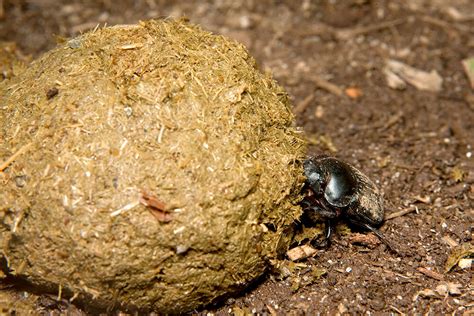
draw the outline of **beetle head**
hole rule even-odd
[[[341,208],[346,207],[357,199],[357,194],[358,182],[353,170],[349,165],[337,159],[330,157],[323,158],[309,158],[304,163],[304,169],[308,186],[317,194],[324,195],[325,200],[332,206]]]
[[[306,179],[307,184],[316,194],[320,193],[322,189],[325,182],[324,176],[323,172],[320,167],[321,167],[317,162],[317,160],[313,158],[305,159],[303,166],[304,166],[304,172]]]

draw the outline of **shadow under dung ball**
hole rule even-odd
[[[222,36],[213,35],[185,21],[147,21],[133,26],[118,26],[96,30],[67,41],[30,64],[26,70],[0,84],[0,198],[1,240],[6,273],[27,281],[35,287],[104,307],[119,306],[125,308],[172,313],[187,311],[239,290],[264,273],[270,260],[286,250],[291,238],[290,227],[301,211],[297,204],[301,198],[299,193],[304,181],[301,163],[306,153],[305,143],[295,128],[287,95],[270,77],[259,72],[254,61],[243,46]]]

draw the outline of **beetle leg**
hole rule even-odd
[[[366,223],[365,228],[366,228],[374,233],[389,249],[394,252],[398,254],[399,254],[399,252],[393,245],[385,236],[384,234],[383,234],[378,230],[371,226],[367,224]]]
[[[313,203],[312,202],[309,198],[305,197],[300,203],[303,210],[305,210],[310,209]]]
[[[385,236],[384,234],[377,229],[368,224],[357,221],[351,220],[349,219],[350,222],[358,226],[366,229],[372,232],[392,251],[398,254],[400,253]]]
[[[332,235],[333,229],[333,224],[331,220],[329,219],[326,220],[325,231],[325,236],[324,238],[329,242]]]
[[[332,208],[328,206],[319,200],[310,197],[306,197],[301,203],[303,209],[311,220],[312,216],[307,213],[313,212],[317,214],[325,219],[325,227],[323,236],[322,240],[316,239],[318,238],[314,238],[309,242],[313,247],[324,248],[328,247],[330,244],[330,239],[332,235],[333,229],[333,219],[337,218],[340,214],[340,210],[336,208]]]
[[[313,238],[310,242],[311,246],[318,248],[325,248],[329,247],[333,230],[333,223],[331,219],[326,219],[324,234],[324,236],[322,240],[318,240],[317,238]]]
[[[301,203],[301,205],[304,211],[312,211],[327,219],[333,219],[339,216],[339,214],[337,210],[327,206],[321,202],[314,199],[305,198]]]

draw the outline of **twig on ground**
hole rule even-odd
[[[389,119],[383,118],[379,121],[373,124],[368,124],[360,127],[359,129],[362,130],[368,130],[379,129],[382,131],[384,131],[390,128],[395,125],[401,120],[403,119],[404,115],[403,111],[399,111],[388,118]]]
[[[446,244],[452,248],[459,246],[459,243],[453,239],[449,236],[445,235],[447,236],[443,236],[442,239]]]
[[[365,26],[358,27],[349,29],[335,30],[334,31],[336,38],[340,40],[347,40],[356,36],[377,31],[384,29],[389,28],[402,24],[406,22],[407,18],[401,18],[390,21],[382,22],[382,23]]]
[[[394,310],[396,312],[403,316],[406,315],[406,314],[401,311],[394,306],[392,305],[390,305],[390,308]]]
[[[430,16],[424,16],[420,17],[420,20],[426,23],[427,23],[444,28],[451,29],[453,29],[464,32],[473,32],[470,28],[463,25],[456,24],[452,24],[440,19]]]
[[[381,128],[383,131],[388,129],[396,124],[402,119],[404,115],[403,111],[399,111],[388,119],[388,120]]]
[[[316,76],[312,76],[310,79],[315,83],[317,87],[325,90],[340,97],[341,97],[345,96],[344,91],[343,89],[336,85],[326,80]]]
[[[403,216],[412,212],[416,211],[416,206],[410,206],[410,207],[397,212],[392,213],[386,216],[385,215],[385,220],[390,220],[398,217]]]
[[[419,267],[418,269],[417,267],[417,271],[429,277],[437,280],[442,281],[444,280],[444,276],[441,274],[437,272],[430,270],[427,269],[423,267]]]
[[[304,112],[314,99],[315,97],[314,93],[311,93],[303,100],[296,105],[293,109],[293,113],[296,115],[298,115]]]

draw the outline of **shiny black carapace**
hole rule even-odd
[[[302,203],[303,208],[305,212],[314,212],[326,219],[326,226],[323,241],[319,242],[315,239],[310,242],[314,246],[326,246],[329,244],[335,219],[342,217],[346,219],[351,223],[375,233],[388,247],[392,248],[384,236],[375,227],[380,226],[384,218],[383,199],[381,193],[374,183],[365,175],[353,166],[338,159],[331,157],[310,157],[304,163],[304,172],[306,179],[306,183],[305,187],[306,195]]]

